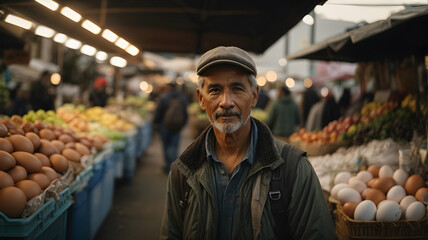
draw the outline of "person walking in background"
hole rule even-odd
[[[270,110],[267,122],[266,122],[270,129],[271,129],[274,136],[288,137],[297,130],[297,126],[299,125],[301,121],[299,109],[297,105],[291,97],[289,88],[286,86],[282,86],[280,90],[279,98],[274,102]]]
[[[196,92],[200,106],[206,112],[211,124],[179,157],[172,165],[168,178],[166,204],[161,230],[161,239],[326,239],[334,239],[334,228],[327,204],[317,176],[304,152],[293,146],[274,138],[267,126],[251,116],[251,110],[258,102],[259,88],[255,79],[257,73],[254,61],[248,53],[238,47],[217,47],[205,53],[199,60],[196,71],[199,76],[198,85]]]
[[[153,123],[158,129],[160,133],[163,145],[163,149],[166,166],[165,165],[164,170],[167,174],[170,170],[171,163],[177,158],[181,130],[187,122],[188,117],[187,106],[187,100],[184,94],[176,90],[176,86],[173,82],[166,85],[164,90],[165,92],[158,103],[155,112]]]
[[[304,92],[303,96],[302,105],[302,110],[303,124],[306,124],[307,121],[309,116],[309,113],[312,107],[313,106],[318,102],[322,99],[321,98],[317,92],[313,84]]]
[[[340,98],[338,103],[339,111],[340,116],[346,117],[347,115],[347,111],[349,107],[351,100],[351,92],[349,88],[345,88]]]
[[[107,81],[105,77],[99,76],[101,77],[97,77],[93,84],[93,88],[91,92],[90,93],[90,98],[89,96],[91,106],[99,106],[104,107],[106,104],[109,96],[106,92]]]
[[[332,92],[330,90],[329,92],[325,98],[325,103],[322,111],[321,128],[323,128],[329,124],[330,122],[338,119],[340,115],[339,108],[338,104],[337,104],[334,96]]]
[[[50,80],[51,76],[51,73],[47,71],[43,71],[38,81],[32,84],[30,94],[30,100],[33,110],[37,110],[42,109],[46,111],[55,109],[55,105],[56,91],[53,85]]]

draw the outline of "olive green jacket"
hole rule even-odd
[[[205,130],[183,153],[173,164],[168,180],[167,187],[167,196],[161,231],[160,239],[216,239],[216,232],[219,221],[218,217],[210,163],[207,159],[205,148],[205,138],[208,130]],[[275,225],[268,197],[269,187],[272,171],[284,163],[276,147],[274,138],[266,125],[256,120],[258,131],[258,137],[254,163],[240,190],[241,206],[237,228],[241,230],[238,239],[277,239],[274,230]],[[306,157],[301,157],[297,167],[297,173],[288,210],[288,227],[293,239],[335,239],[333,223],[318,179],[311,165]],[[189,194],[186,208],[181,207],[179,202],[181,198],[179,183],[174,180],[179,178],[170,176],[179,170],[186,178],[191,190]]]

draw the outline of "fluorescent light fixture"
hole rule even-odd
[[[135,45],[130,45],[130,46],[126,48],[126,50],[130,55],[135,56],[139,53],[139,49],[134,46]]]
[[[98,51],[95,56],[97,60],[101,61],[105,61],[106,60],[108,56],[106,52],[102,51]]]
[[[83,54],[85,54],[89,56],[94,56],[97,50],[93,47],[88,45],[83,45],[80,50]]]
[[[55,42],[62,43],[66,42],[67,38],[68,38],[65,34],[59,33],[57,33],[54,37],[53,39]]]
[[[102,37],[111,42],[115,42],[118,38],[118,35],[111,31],[112,30],[106,29],[105,29],[102,34]]]
[[[120,57],[115,56],[110,59],[110,64],[114,66],[123,68],[124,67],[127,65],[127,61],[124,59]]]
[[[65,46],[72,49],[77,49],[81,47],[82,43],[79,41],[75,39],[71,38],[69,39],[65,42]]]
[[[119,38],[116,42],[115,45],[123,49],[125,49],[129,46],[129,42],[128,42],[124,39],[123,38]]]
[[[310,15],[305,15],[303,19],[302,18],[303,23],[307,24],[308,25],[313,25],[314,23],[314,18]]]
[[[33,23],[32,22],[14,15],[10,14],[8,14],[5,19],[5,22],[12,24],[17,26],[28,30],[32,27]]]
[[[94,34],[96,34],[100,33],[101,29],[99,26],[88,20],[84,20],[82,24],[82,27],[86,29]]]
[[[49,9],[53,11],[55,11],[59,8],[59,4],[54,1],[50,0],[34,0],[37,2]]]
[[[35,34],[46,38],[50,38],[54,36],[55,32],[54,30],[48,27],[40,25],[40,26],[37,27],[35,31]]]
[[[63,7],[60,12],[61,12],[61,14],[65,16],[75,22],[79,22],[81,20],[82,16],[80,14],[68,7]]]

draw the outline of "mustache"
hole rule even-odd
[[[236,116],[240,118],[241,119],[242,119],[242,115],[241,112],[240,112],[236,110],[225,109],[221,109],[219,110],[214,113],[215,119],[217,119],[219,117],[223,117]]]

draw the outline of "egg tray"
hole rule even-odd
[[[366,221],[360,221],[352,219],[344,213],[340,203],[330,198],[329,200],[335,207],[336,229],[336,234],[339,240],[346,239],[363,239],[367,240],[384,239],[428,239],[428,213],[422,220],[414,221],[402,220],[394,222]]]

